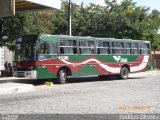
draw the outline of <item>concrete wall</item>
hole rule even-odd
[[[15,8],[14,4],[14,0],[0,0],[0,19],[2,17],[11,16],[15,14],[15,12],[14,9],[15,11],[14,6]]]
[[[154,52],[152,50],[152,57],[153,61],[152,62],[154,66],[154,68],[156,68],[160,69],[160,51],[156,51],[155,53],[155,57],[154,54]]]

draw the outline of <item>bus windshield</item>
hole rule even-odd
[[[35,61],[36,59],[36,47],[35,42],[36,44],[35,40],[36,41],[35,37],[25,37],[17,39],[16,46],[15,56],[15,60],[16,62],[31,61]]]

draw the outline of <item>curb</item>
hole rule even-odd
[[[0,95],[4,94],[17,93],[26,92],[30,91],[34,89],[34,86],[30,84],[26,84],[16,83],[2,83],[4,84],[0,84]]]

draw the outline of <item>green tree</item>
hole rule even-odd
[[[156,10],[150,11],[150,9],[145,7],[137,6],[137,4],[131,0],[124,0],[119,5],[116,0],[105,0],[106,6],[104,7],[95,4],[91,4],[84,6],[83,2],[80,6],[75,3],[72,3],[72,35],[77,36],[92,36],[99,37],[126,38],[138,40],[150,40],[152,44],[152,49],[157,49],[158,44],[160,44],[160,37],[157,33],[160,27],[160,12]],[[18,13],[16,16],[0,19],[0,33],[1,45],[7,44],[9,46],[13,46],[14,41],[16,37],[20,36],[22,34],[36,33],[55,34],[61,34],[68,35],[68,1],[62,0],[61,10],[52,11],[28,12],[22,13]],[[6,38],[5,40],[2,38]]]
[[[19,14],[18,14],[15,16],[3,18],[0,21],[0,45],[3,46],[7,46],[11,49],[14,49],[14,41],[19,35],[23,34],[25,21],[25,17],[23,15]]]

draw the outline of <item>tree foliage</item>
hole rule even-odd
[[[160,12],[156,10],[151,11],[148,7],[137,6],[137,4],[131,0],[124,0],[119,4],[114,0],[105,0],[106,6],[104,7],[97,5],[92,3],[86,6],[82,3],[81,5],[77,5],[76,3],[72,3],[72,35],[79,36],[85,36],[104,37],[119,38],[123,38],[139,40],[150,40],[152,44],[152,48],[156,50],[159,43],[160,45],[160,36],[158,33],[160,26]],[[68,5],[67,1],[62,1],[61,10],[53,11],[43,11],[31,13],[18,13],[16,16],[5,18],[0,19],[0,40],[1,38],[0,44],[2,45],[12,43],[15,38],[22,34],[31,33],[35,33],[58,34],[68,34]],[[9,44],[10,47],[14,44]],[[2,39],[6,37],[6,40]]]

